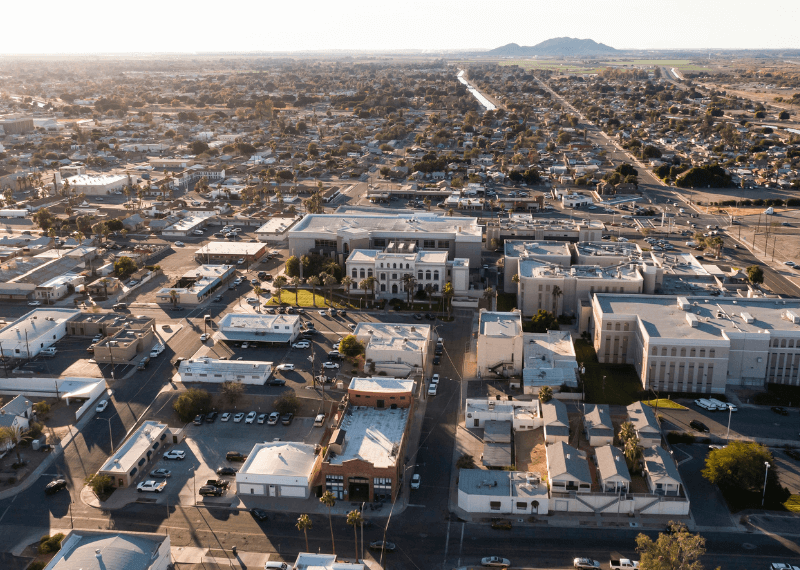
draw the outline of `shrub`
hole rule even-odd
[[[52,536],[44,535],[46,536],[41,537],[38,549],[40,554],[46,554],[56,552],[60,549],[61,542],[65,535],[62,533],[58,533]]]
[[[282,415],[289,413],[296,414],[300,407],[301,403],[298,397],[292,392],[284,392],[275,402],[275,408],[278,413]]]
[[[179,396],[173,405],[173,407],[178,414],[181,421],[188,422],[192,420],[196,415],[208,412],[211,405],[211,398],[209,394],[206,390],[195,388],[191,388]]]
[[[41,401],[33,404],[33,409],[37,415],[43,415],[49,413],[50,408],[49,404],[45,401]]]
[[[86,482],[92,489],[96,495],[101,496],[106,495],[113,490],[113,478],[109,476],[96,474],[86,478]]]
[[[349,357],[354,357],[364,353],[364,345],[356,339],[355,335],[349,334],[342,339],[339,346],[340,353]]]
[[[670,431],[667,435],[667,441],[670,443],[686,443],[691,444],[695,443],[696,439],[694,435],[687,433],[676,431]]]

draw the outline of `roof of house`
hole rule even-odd
[[[309,477],[313,468],[316,456],[314,445],[295,442],[267,442],[256,444],[238,473],[245,474],[252,474],[297,477]]]
[[[156,563],[163,564],[163,557],[155,557],[164,542],[169,540],[168,535],[138,533],[74,530],[62,542],[61,549],[47,566],[48,570],[150,570]]]
[[[409,408],[385,409],[378,409],[366,407],[350,406],[340,426],[340,430],[344,432],[344,445],[341,453],[329,459],[331,464],[339,464],[354,459],[359,459],[371,463],[378,468],[383,468],[395,465],[399,459],[397,455],[407,424]]]
[[[522,332],[521,319],[521,312],[494,312],[481,310],[480,315],[480,334],[493,337],[514,337],[518,335]]]
[[[512,465],[512,455],[510,443],[498,443],[484,442],[482,460],[482,464],[488,467],[507,467]]]
[[[598,471],[600,475],[601,480],[605,481],[613,477],[618,477],[630,482],[631,478],[624,456],[619,449],[611,445],[605,445],[595,449],[597,460]]]
[[[543,420],[545,430],[548,435],[569,435],[569,423],[566,405],[563,402],[553,399],[548,402],[541,404]]]
[[[627,406],[628,418],[637,432],[659,434],[660,436],[660,427],[654,413],[653,409],[649,406],[644,404],[640,401]]]
[[[133,468],[140,458],[151,445],[159,440],[160,436],[169,429],[167,425],[154,421],[150,420],[144,422],[138,429],[128,437],[125,441],[100,469],[101,472],[108,473],[117,473],[124,474],[129,472]]]
[[[416,352],[424,351],[431,336],[431,326],[396,323],[382,323],[367,321],[358,323],[353,333],[361,342],[366,341],[366,351],[380,351],[387,350],[391,351]]]
[[[588,436],[613,436],[613,426],[610,415],[610,410],[607,404],[585,404],[584,423]]]
[[[659,446],[652,446],[654,447],[644,449],[643,457],[645,466],[645,470],[649,473],[651,479],[656,482],[667,477],[682,485],[682,480],[674,460],[670,454],[664,449]]]
[[[32,404],[28,398],[18,395],[0,409],[0,413],[3,415],[8,415],[23,416],[32,408]]]
[[[484,443],[511,443],[512,421],[502,421],[488,420],[484,422]]]
[[[348,389],[351,391],[383,393],[411,393],[415,381],[411,379],[404,379],[380,377],[362,378],[353,377]]]
[[[582,483],[591,484],[592,480],[587,460],[579,450],[563,442],[557,442],[547,446],[546,450],[549,475],[551,480],[557,477],[568,476]]]

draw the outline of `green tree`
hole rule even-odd
[[[338,348],[340,353],[346,356],[354,357],[364,353],[364,345],[352,334],[348,334],[341,340]]]
[[[279,304],[282,303],[282,299],[281,295],[282,289],[286,286],[288,281],[286,277],[281,275],[274,279],[273,284],[274,289],[275,287],[277,301]]]
[[[281,395],[274,403],[275,410],[282,415],[289,413],[296,414],[300,407],[301,403],[299,399],[293,391],[288,391],[281,394]]]
[[[306,546],[306,552],[310,552],[309,547],[307,535],[307,530],[312,528],[312,522],[310,518],[307,514],[301,514],[298,518],[295,526],[304,533],[305,540]]]
[[[354,534],[356,554],[356,564],[359,560],[358,543],[358,535],[357,528],[363,524],[363,518],[360,511],[356,510],[352,510],[347,515],[347,524],[353,526],[354,530]]]
[[[554,314],[548,311],[541,309],[539,309],[536,315],[532,316],[531,327],[531,332],[539,333],[543,333],[549,330],[559,330],[559,326],[556,318]]]
[[[37,225],[38,225],[40,229],[46,232],[56,222],[57,218],[51,214],[47,208],[41,208],[32,215],[32,218]]]
[[[242,383],[230,381],[226,381],[221,384],[221,394],[224,400],[233,406],[238,402],[245,391],[245,387]]]
[[[176,399],[173,405],[174,410],[176,411],[181,421],[187,422],[191,421],[197,414],[206,413],[211,409],[211,396],[206,390],[197,388],[190,388]]]
[[[765,463],[769,463],[772,467],[768,471],[768,484],[777,484],[777,475],[773,457],[768,448],[760,444],[753,442],[732,441],[724,448],[710,451],[706,458],[705,467],[702,471],[703,477],[713,484],[717,485],[724,491],[756,491],[762,489],[765,473]]]
[[[86,483],[98,497],[109,494],[113,488],[114,481],[112,477],[105,475],[95,474],[86,478]]]
[[[620,425],[620,431],[618,435],[619,440],[621,445],[625,446],[624,445],[628,440],[632,439],[637,436],[634,425],[630,421],[626,421]]]
[[[764,281],[764,276],[762,268],[756,265],[752,265],[746,268],[746,272],[748,279],[754,284],[762,284]]]
[[[429,311],[431,310],[432,306],[432,299],[434,291],[433,285],[429,283],[425,285],[424,290],[428,298],[429,306]]]
[[[346,301],[348,308],[350,305],[350,296],[353,283],[353,279],[349,276],[343,276],[341,283],[345,291],[346,295]]]
[[[638,435],[635,434],[624,442],[623,453],[625,457],[628,468],[631,473],[635,473],[639,471],[640,462],[643,457],[643,450],[639,443]]]
[[[291,278],[290,284],[294,288],[295,296],[295,301],[296,306],[299,306],[299,302],[298,298],[299,292],[299,287],[301,283],[301,281],[299,277],[296,276]]]
[[[325,505],[328,509],[329,519],[329,524],[331,533],[332,547],[332,552],[335,556],[335,545],[334,534],[332,524],[332,515],[331,510],[335,506],[336,502],[335,497],[331,491],[326,491],[320,498],[320,502]]]
[[[334,306],[332,295],[333,286],[337,285],[338,283],[337,279],[332,275],[326,272],[322,272],[320,276],[322,284],[324,287],[328,288],[328,302],[330,306]]]
[[[285,267],[285,273],[290,277],[300,277],[300,259],[296,256],[292,255],[287,259]]]
[[[124,227],[123,222],[116,218],[114,218],[107,221],[106,223],[109,229],[113,232],[121,231]]]
[[[137,270],[136,264],[131,258],[126,256],[121,256],[114,264],[114,269],[116,274],[121,280],[126,278]]]
[[[449,320],[452,306],[452,300],[454,296],[454,289],[451,282],[448,281],[444,286],[442,291],[442,295],[445,303],[447,307],[447,315]]]
[[[640,570],[704,570],[699,558],[705,554],[705,539],[698,534],[694,535],[689,532],[684,524],[670,521],[668,533],[659,533],[658,538],[654,541],[646,535],[640,534],[636,537],[637,549],[641,556],[640,565]]]
[[[25,441],[29,441],[31,438],[20,425],[14,425],[12,426],[8,426],[0,427],[0,442],[4,442],[8,441],[13,444],[17,458],[17,462],[21,464],[21,457],[19,451],[19,444]]]
[[[315,289],[319,286],[321,282],[318,276],[315,275],[310,277],[306,280],[307,284],[311,285],[312,289],[313,304],[316,308],[316,298]]]
[[[541,403],[546,403],[553,399],[553,389],[549,386],[542,386],[539,390],[538,397]]]
[[[456,465],[457,469],[472,469],[476,468],[475,460],[473,456],[469,454],[462,454],[460,458],[457,460]]]

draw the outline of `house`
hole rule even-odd
[[[555,510],[560,510],[558,504],[557,493],[567,493],[571,492],[586,493],[591,492],[592,480],[587,460],[584,453],[563,442],[558,442],[547,446],[546,453],[548,476],[551,483],[551,493],[556,502]]]
[[[539,400],[522,401],[518,400],[500,400],[492,398],[485,399],[467,399],[465,410],[466,415],[465,426],[469,428],[483,428],[487,422],[502,422],[509,421],[515,431],[528,431],[542,426]]]
[[[137,213],[123,219],[122,223],[125,229],[129,231],[135,231],[141,229],[145,224],[145,220]]]
[[[468,469],[460,469],[458,477],[458,507],[469,513],[508,514],[522,515],[549,514],[549,500],[547,492],[547,485],[542,483],[540,474],[511,471]]]
[[[564,403],[556,399],[552,399],[548,402],[541,404],[543,421],[545,442],[548,444],[560,442],[567,443],[569,439],[570,430],[567,409]]]
[[[631,477],[623,453],[617,448],[611,445],[606,445],[595,449],[595,455],[599,482],[602,492],[625,493],[629,491],[631,481]]]
[[[178,372],[181,382],[188,383],[196,382],[203,383],[216,383],[231,382],[255,385],[264,385],[272,374],[272,363],[260,361],[228,360],[218,360],[207,357],[200,357],[196,359],[183,360],[179,365]]]
[[[309,497],[312,478],[322,455],[316,454],[314,445],[295,442],[275,441],[256,444],[236,475],[237,494],[241,496],[267,496],[271,498],[300,498],[305,499]]]
[[[31,401],[27,398],[21,395],[16,397],[6,404],[0,410],[0,427],[6,427],[26,431],[29,427],[29,423],[33,415],[33,410]]]
[[[650,406],[646,405],[641,402],[635,402],[627,407],[628,420],[632,423],[639,439],[639,444],[646,449],[651,447],[660,445],[661,441],[661,431],[660,426],[653,410]]]
[[[548,331],[544,333],[523,333],[523,363],[522,380],[523,392],[527,394],[538,394],[539,389],[544,386],[549,386],[555,391],[559,391],[563,386],[577,388],[578,384],[578,367],[571,333],[567,331]]]
[[[69,531],[61,542],[59,550],[47,564],[43,570],[162,570],[167,570],[172,567],[171,547],[169,534],[159,534],[132,532],[81,529]]]
[[[348,397],[355,405],[373,407],[377,409],[392,408],[407,408],[412,406],[414,402],[413,394],[415,382],[409,379],[403,379],[382,377],[362,378],[353,377],[348,388]]]
[[[657,495],[676,496],[681,496],[682,480],[674,460],[668,451],[659,446],[654,446],[650,448],[645,448],[643,455],[643,462],[645,476],[650,492]]]
[[[593,447],[598,447],[612,444],[614,436],[613,425],[611,419],[609,406],[604,404],[584,404],[584,430],[589,443]]]

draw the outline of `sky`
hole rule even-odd
[[[234,3],[175,0],[138,0],[131,2],[40,0],[26,2],[3,3],[3,32],[0,36],[0,54],[219,52],[351,50],[446,50],[489,49],[510,43],[533,45],[549,38],[566,36],[592,39],[619,49],[761,49],[800,48],[800,0],[561,0],[420,0],[398,1],[374,0],[240,0]]]

